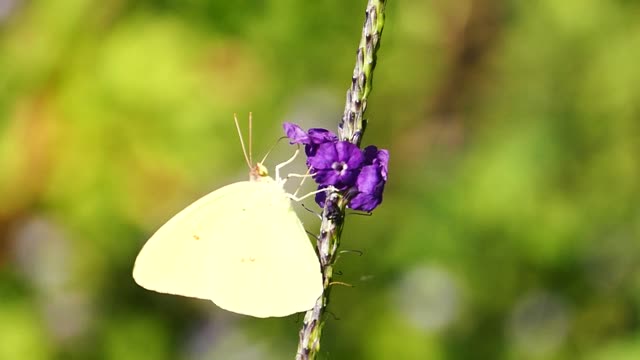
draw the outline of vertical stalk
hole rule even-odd
[[[320,233],[317,239],[317,248],[323,276],[324,292],[312,309],[306,312],[300,332],[296,360],[311,360],[315,359],[320,349],[320,342],[324,323],[323,314],[328,304],[333,274],[333,270],[344,224],[345,210],[349,200],[348,194],[338,191],[330,191],[327,196],[322,213]],[[347,91],[345,109],[341,120],[338,125],[340,140],[348,141],[359,146],[367,124],[364,114],[367,106],[367,99],[372,89],[372,77],[376,62],[376,53],[378,49],[384,24],[384,13],[386,0],[369,0],[366,9],[363,28],[350,87]]]

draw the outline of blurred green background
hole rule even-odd
[[[532,2],[499,0],[390,1],[367,117],[371,120],[363,144],[375,144],[391,151],[390,176],[383,204],[369,217],[348,217],[342,246],[365,254],[343,253],[338,263],[339,279],[356,287],[335,287],[322,342],[321,359],[640,359],[640,21],[640,2],[627,0],[541,0]],[[130,276],[135,256],[148,237],[172,215],[206,192],[248,176],[232,120],[237,111],[244,126],[250,110],[254,115],[254,152],[261,157],[282,134],[281,123],[289,120],[307,127],[337,128],[352,70],[366,1],[339,1],[74,0],[56,1],[0,0],[0,359],[291,359],[295,353],[300,316],[262,320],[226,313],[209,302],[153,293],[137,287]],[[269,167],[289,157],[292,150],[282,141],[266,163]],[[319,223],[301,209],[308,230],[317,231]]]

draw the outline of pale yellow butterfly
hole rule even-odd
[[[240,134],[243,151],[250,168],[250,180],[231,184],[209,193],[178,213],[160,228],[145,244],[136,259],[132,276],[141,287],[158,292],[211,300],[220,307],[232,312],[258,317],[280,317],[311,309],[322,293],[323,287],[319,261],[301,222],[291,206],[292,195],[286,193],[282,187],[284,180],[279,178],[279,169],[294,159],[276,166],[276,180],[269,177],[266,168],[260,163],[252,166]]]

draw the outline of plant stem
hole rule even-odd
[[[299,341],[296,360],[311,360],[315,359],[320,349],[320,341],[324,324],[323,315],[328,304],[333,274],[333,270],[344,224],[345,210],[349,200],[348,195],[340,191],[330,191],[327,196],[322,213],[320,233],[317,239],[317,248],[323,276],[324,293],[316,302],[314,308],[306,312],[299,335]],[[361,39],[357,52],[356,61],[350,87],[347,91],[345,109],[341,120],[338,126],[340,139],[350,142],[359,146],[366,127],[367,121],[363,118],[367,105],[367,99],[372,89],[372,77],[376,62],[376,53],[378,49],[384,24],[384,13],[386,0],[369,0],[367,5]]]

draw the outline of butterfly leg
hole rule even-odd
[[[300,197],[298,197],[293,194],[288,194],[289,198],[290,198],[294,201],[299,202],[305,199],[318,193],[327,191],[328,190],[332,189],[332,187],[328,187],[326,188],[325,188],[310,192]]]
[[[287,178],[291,177],[295,177],[302,178],[301,182],[300,183],[293,194],[293,196],[296,196],[298,192],[301,188],[307,178],[312,176],[314,175],[310,174],[311,169],[308,169],[306,173],[307,174],[302,175],[298,174],[289,174],[288,173]]]
[[[283,184],[287,180],[285,179],[281,179],[280,176],[280,169],[289,164],[293,162],[299,153],[300,151],[299,146],[292,157],[286,161],[275,166],[275,178],[277,182]]]

